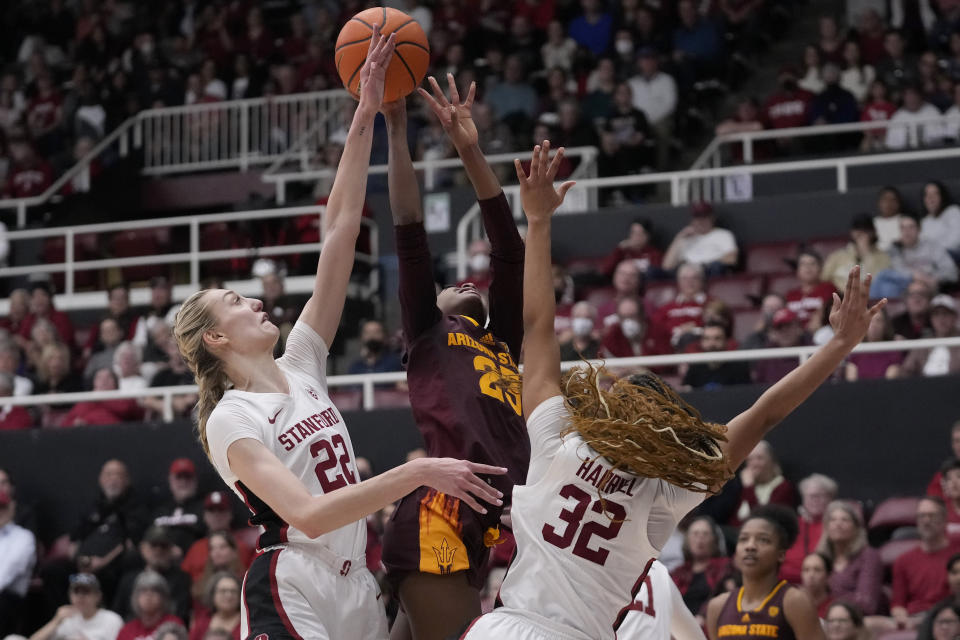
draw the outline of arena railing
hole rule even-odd
[[[132,149],[143,150],[143,174],[162,175],[205,170],[235,168],[243,172],[252,167],[268,164],[283,156],[295,140],[322,145],[336,128],[334,117],[341,103],[352,99],[346,91],[336,90],[181,106],[147,109],[129,118],[105,137],[41,194],[27,198],[0,199],[0,211],[15,211],[19,229],[27,225],[27,209],[57,200],[68,183],[81,184],[80,190],[89,190],[91,163],[112,150],[120,157],[127,157]]]
[[[286,204],[286,184],[293,182],[312,182],[320,179],[334,177],[336,168],[326,168],[284,172],[279,172],[280,161],[261,175],[264,181],[275,185],[277,204]],[[424,190],[429,191],[435,187],[437,174],[442,170],[462,168],[462,161],[458,158],[442,158],[417,161],[413,163],[414,170],[424,172]],[[565,148],[565,157],[570,158],[581,158],[576,171],[582,172],[577,175],[590,176],[596,175],[596,159],[599,153],[598,148],[591,146]],[[485,160],[491,165],[512,164],[515,158],[525,158],[529,156],[530,148],[513,152],[488,155]],[[384,174],[388,172],[388,165],[374,165],[369,168],[369,175]],[[300,149],[294,149],[294,155],[299,155]],[[293,156],[287,158],[288,162]],[[270,172],[276,168],[276,172]]]
[[[645,356],[588,361],[593,364],[602,365],[612,372],[645,368],[685,364],[712,363],[736,361],[753,361],[790,358],[797,359],[798,365],[802,363],[821,347],[812,346],[728,351],[704,353]],[[73,403],[116,399],[158,397],[163,399],[163,420],[168,422],[174,419],[173,396],[196,393],[197,387],[193,385],[184,385],[119,391],[99,391],[0,398],[0,407],[13,406],[37,407],[43,405],[60,405]],[[369,410],[376,407],[375,385],[397,383],[406,380],[406,372],[398,372],[331,376],[326,379],[331,390],[347,387],[360,387],[362,391],[362,408]],[[935,347],[960,348],[960,337],[862,343],[854,349],[853,353],[867,353],[931,349]],[[584,360],[562,362],[561,369],[566,370],[583,365]]]
[[[199,288],[201,264],[205,262],[241,258],[251,259],[319,252],[322,243],[303,243],[264,247],[256,247],[205,251],[200,248],[201,226],[215,223],[280,219],[311,215],[323,215],[325,205],[309,206],[172,217],[77,226],[11,231],[7,235],[11,242],[64,238],[65,261],[60,263],[27,265],[0,268],[0,279],[42,274],[64,274],[64,293],[58,300],[72,298],[75,293],[75,276],[78,271],[84,271],[152,265],[187,265],[189,272],[189,284],[175,287],[174,298],[180,301]],[[130,257],[90,260],[77,260],[75,254],[75,239],[86,234],[109,234],[126,231],[148,229],[169,229],[178,227],[188,227],[190,251]],[[369,280],[358,289],[355,284],[351,293],[367,298],[375,294],[379,288],[379,240],[376,222],[362,217],[361,224],[369,230],[370,254],[356,253],[356,260],[371,265]],[[312,290],[314,277],[306,276],[293,282],[287,281],[287,293],[307,293]],[[9,303],[7,299],[0,302],[0,313],[5,313]]]
[[[853,167],[960,158],[960,147],[911,151],[735,166],[705,169],[580,179],[569,192],[560,213],[593,211],[586,204],[597,200],[596,190],[600,189],[644,185],[667,185],[669,189],[669,203],[674,206],[681,206],[700,199],[711,202],[724,201],[725,184],[721,184],[718,190],[710,187],[716,178],[739,178],[770,174],[786,174],[804,171],[832,170],[835,175],[835,192],[846,193],[849,189],[849,170]],[[482,232],[478,207],[474,207],[460,219],[457,229],[457,253],[455,257],[457,278],[464,279],[467,274],[467,248],[470,242],[480,237]],[[515,218],[522,219],[519,185],[505,185],[503,189],[511,204]]]

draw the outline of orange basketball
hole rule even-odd
[[[374,7],[358,13],[343,26],[336,41],[335,56],[336,66],[343,84],[355,97],[359,96],[359,81],[360,71],[366,59],[374,24],[379,24],[381,33],[386,36],[396,32],[396,49],[386,74],[384,102],[391,102],[406,96],[417,88],[422,81],[429,65],[429,45],[422,27],[410,16],[396,9],[384,7]]]

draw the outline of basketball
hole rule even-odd
[[[422,28],[412,17],[396,9],[384,7],[374,7],[358,13],[345,24],[339,33],[335,49],[336,68],[343,84],[354,97],[359,97],[359,79],[361,69],[366,59],[374,24],[380,25],[381,34],[386,36],[396,32],[396,47],[394,56],[386,72],[384,102],[392,102],[409,94],[419,86],[429,65],[430,58],[428,41]]]

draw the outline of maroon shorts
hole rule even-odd
[[[403,498],[386,525],[383,543],[382,560],[391,583],[396,590],[409,572],[417,572],[445,575],[465,570],[468,583],[478,589],[482,589],[488,570],[487,563],[490,547],[494,546],[499,536],[498,522],[500,509],[480,515],[457,499],[427,487],[421,487]]]

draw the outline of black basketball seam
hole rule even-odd
[[[343,56],[343,54],[342,54],[336,58],[336,64],[335,64],[338,75],[340,75],[340,64],[342,60]]]
[[[350,45],[357,44],[368,41],[372,38],[372,34],[371,36],[367,36],[361,39],[343,43],[335,48],[335,52],[339,51],[343,48]]]
[[[404,41],[396,43],[396,47],[403,45],[413,46],[421,49],[429,54],[429,49],[423,45],[416,42],[410,41]]]
[[[405,60],[400,52],[396,51],[395,53],[396,57],[400,60],[408,72],[410,76],[413,83],[414,87],[416,87],[417,82],[416,78],[411,69]]]
[[[415,19],[411,18],[410,19],[400,25],[394,29],[391,33],[397,33],[406,26],[407,26],[411,23],[415,22]]]
[[[371,31],[372,33],[373,27],[373,26],[364,20],[360,18],[356,17],[352,17],[351,20],[360,22],[361,23],[368,27]]]
[[[357,74],[362,68],[366,61],[366,55],[357,67],[354,72],[350,75],[349,79],[346,84],[346,87],[349,91],[353,81]],[[358,91],[359,93],[359,86]]]
[[[380,24],[381,29],[386,25],[387,17],[386,7],[382,6],[382,19],[381,26]]]

